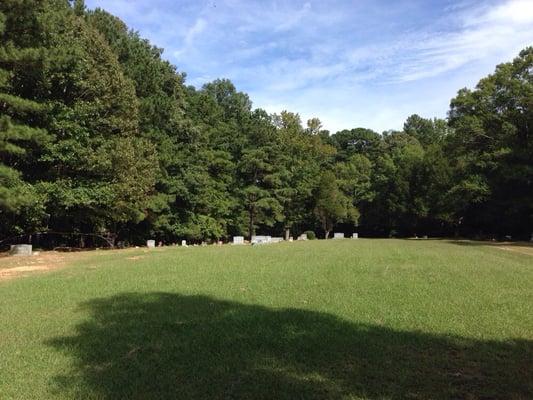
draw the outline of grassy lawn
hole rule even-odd
[[[533,256],[466,241],[359,240],[297,242],[255,247],[245,246],[145,249],[93,253],[72,259],[67,268],[0,282],[0,400],[9,399],[381,399],[533,399]]]

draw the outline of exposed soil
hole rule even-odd
[[[497,246],[498,249],[508,251],[514,252],[527,255],[533,256],[533,245],[530,245],[525,244],[521,245],[501,246]]]
[[[9,256],[6,254],[0,256],[0,281],[6,280],[20,276],[25,276],[30,273],[54,270],[66,266],[66,258],[70,258],[76,255],[50,251],[48,252],[43,252],[38,255],[28,256]]]

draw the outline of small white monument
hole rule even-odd
[[[340,233],[336,232],[335,231],[333,239],[344,239],[345,237],[344,238],[344,233]]]
[[[353,233],[352,235],[352,239],[358,239],[358,233]]]
[[[184,247],[188,247],[186,240],[182,240],[181,242],[181,246]]]
[[[300,241],[300,240],[304,241],[308,240],[308,237],[306,233],[303,233],[296,239]]]
[[[233,244],[236,245],[240,245],[244,244],[244,237],[242,236],[234,236],[233,239]]]
[[[146,244],[148,248],[155,248],[155,240],[147,240]]]
[[[10,254],[14,256],[31,256],[32,254],[32,245],[30,244],[18,244],[16,245],[11,245],[10,248]]]
[[[253,235],[251,239],[251,244],[264,244],[271,243],[271,236],[261,235]]]

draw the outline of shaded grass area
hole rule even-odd
[[[182,399],[528,399],[533,397],[533,370],[532,270],[531,257],[482,246],[461,246],[439,241],[351,240],[346,241],[285,244],[276,246],[173,249],[96,254],[60,272],[0,283],[0,398]]]
[[[87,302],[81,306],[88,309],[91,318],[76,327],[75,335],[51,339],[46,343],[75,357],[75,364],[68,374],[54,377],[55,388],[59,393],[70,392],[73,398],[85,397],[89,393],[99,398],[111,399],[124,398],[154,399],[241,398],[251,399],[396,398],[462,398],[469,394],[479,397],[524,398],[531,388],[530,365],[533,343],[527,340],[516,340],[505,342],[472,340],[413,332],[404,332],[373,325],[351,323],[328,314],[294,309],[273,310],[269,308],[219,300],[205,296],[183,296],[167,293],[134,294],[130,293]]]

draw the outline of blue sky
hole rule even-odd
[[[445,117],[451,99],[460,88],[474,86],[479,79],[493,71],[496,64],[511,60],[522,48],[533,44],[533,0],[442,1],[434,0],[330,0],[294,0],[290,1],[254,0],[85,0],[88,8],[102,7],[120,18],[154,44],[165,49],[163,56],[187,74],[187,83],[197,86],[217,78],[230,78],[239,90],[248,93],[255,106],[277,113],[285,109],[299,113],[304,121],[312,117],[320,118],[325,128],[334,131],[362,126],[376,130],[400,129],[407,116],[416,112],[425,117]]]

